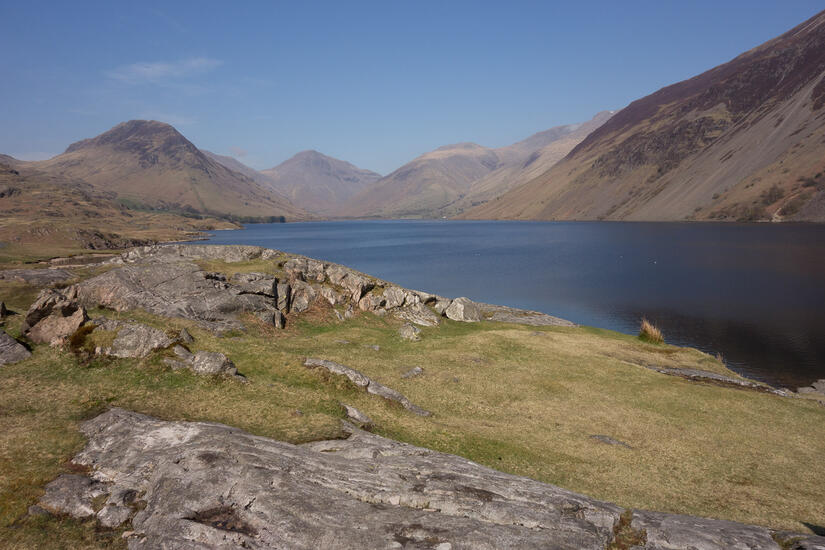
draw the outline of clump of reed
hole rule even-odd
[[[651,343],[659,344],[664,343],[664,337],[662,331],[645,318],[642,318],[638,337],[642,340]]]

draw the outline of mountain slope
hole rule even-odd
[[[353,197],[337,212],[341,215],[356,217],[430,217],[446,205],[453,202],[469,189],[470,185],[500,165],[502,160],[495,151],[473,143],[462,143],[442,147],[419,157],[368,187]]]
[[[738,56],[730,62],[633,102],[593,133],[550,170],[502,196],[461,216],[468,218],[662,220],[699,219],[789,219],[825,221],[825,16],[825,11],[779,37]]]
[[[202,149],[201,151],[209,158],[221,164],[230,170],[241,174],[247,177],[262,187],[267,188],[271,185],[270,179],[259,171],[252,168],[244,164],[233,157],[229,156],[221,155]]]
[[[30,163],[35,169],[53,176],[84,181],[99,189],[115,193],[120,201],[135,207],[218,215],[223,216],[265,218],[282,216],[288,220],[308,218],[308,214],[271,190],[209,158],[170,125],[154,121],[133,120],[118,125],[99,136],[74,143],[62,154],[46,161]]]
[[[608,119],[611,114],[605,111],[586,123],[554,127],[509,146],[493,149],[470,143],[445,146],[423,155],[383,178],[354,197],[338,211],[343,215],[357,217],[437,217],[452,216],[468,208],[485,202],[528,180],[537,173],[542,173],[566,154],[590,132]]]
[[[9,157],[0,158],[0,259],[17,254],[43,256],[57,255],[84,249],[122,248],[159,240],[178,240],[191,238],[199,230],[238,227],[225,221],[210,219],[196,219],[167,213],[134,211],[123,207],[114,193],[100,190],[85,182],[44,173],[25,161],[5,162]]]
[[[341,204],[370,184],[380,179],[380,174],[357,167],[348,162],[330,157],[313,150],[299,153],[277,166],[261,172],[270,188],[287,197],[296,205],[309,211],[324,215],[334,214]]]
[[[591,120],[584,123],[557,127],[534,135],[522,141],[497,151],[508,149],[515,153],[516,160],[505,164],[472,184],[468,192],[454,203],[442,209],[442,214],[448,216],[454,215],[491,200],[545,172],[559,161],[592,132],[612,117],[613,111],[603,111],[594,116]]]

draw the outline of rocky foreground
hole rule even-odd
[[[82,425],[89,442],[73,462],[89,467],[89,475],[65,474],[48,485],[39,505],[42,509],[79,518],[96,517],[106,528],[131,524],[125,535],[130,549],[281,548],[309,549],[328,548],[485,549],[528,548],[579,549],[632,548],[661,549],[824,549],[825,538],[773,532],[765,528],[686,516],[627,510],[549,485],[492,470],[462,458],[386,439],[354,428],[348,439],[316,442],[297,446],[251,435],[232,427],[209,423],[167,422],[119,409],[113,409]]]
[[[232,427],[207,423],[168,422],[120,409],[112,409],[82,425],[88,444],[72,461],[86,474],[64,474],[53,481],[32,513],[50,513],[96,519],[103,527],[124,529],[129,548],[426,548],[438,549],[485,548],[810,549],[825,549],[825,538],[785,533],[739,523],[626,509],[522,477],[504,474],[461,458],[382,438],[346,424],[347,439],[294,445],[254,436]],[[497,320],[534,325],[572,325],[551,316],[406,289],[335,264],[256,247],[171,245],[138,248],[110,261],[112,270],[66,288],[44,290],[25,315],[24,329],[31,342],[78,345],[78,339],[100,331],[111,335],[93,353],[119,358],[142,357],[167,349],[163,363],[172,368],[189,368],[197,373],[243,378],[229,357],[215,352],[189,352],[192,336],[185,330],[172,334],[132,320],[89,319],[88,312],[97,307],[123,311],[141,310],[164,317],[190,319],[218,335],[243,328],[250,316],[281,329],[302,315],[322,307],[344,322],[358,310],[403,319],[401,338],[419,338],[415,325],[436,326],[445,318],[468,322]],[[304,366],[344,377],[370,394],[397,403],[412,414],[437,420],[438,411],[423,410],[399,393],[349,367],[321,358],[306,358]],[[252,262],[261,272],[241,272],[229,277],[202,267],[212,261],[231,263]],[[8,337],[0,345],[21,359],[30,352]],[[344,403],[350,421],[368,427],[370,419]]]

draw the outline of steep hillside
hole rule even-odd
[[[337,212],[343,215],[358,217],[441,217],[452,216],[495,197],[545,171],[565,155],[592,131],[610,117],[610,112],[604,112],[585,123],[554,127],[509,146],[493,149],[470,143],[445,146],[423,155],[383,178],[354,197]]]
[[[267,188],[271,185],[270,179],[259,171],[252,168],[244,164],[233,157],[229,156],[221,155],[202,149],[201,151],[209,158],[221,164],[230,170],[241,174],[252,180],[262,187]]]
[[[29,163],[39,171],[57,177],[84,181],[99,189],[114,193],[121,202],[135,208],[145,208],[246,218],[266,218],[283,216],[286,220],[305,219],[308,214],[271,190],[266,189],[248,177],[229,169],[208,157],[170,125],[154,121],[134,120],[120,124],[101,135],[71,144],[63,154],[46,161]]]
[[[336,213],[341,204],[349,199],[370,184],[380,179],[381,175],[369,170],[359,168],[347,162],[327,156],[313,150],[300,152],[274,168],[262,171],[270,188],[287,197],[296,205],[308,211],[323,215],[330,215]]]
[[[431,152],[424,154],[378,181],[350,199],[337,213],[341,215],[356,217],[431,217],[446,205],[452,203],[465,193],[473,183],[488,174],[502,163],[502,159],[494,150],[472,143],[462,143],[441,147]]]
[[[486,204],[464,214],[469,218],[662,220],[705,219],[734,220],[798,220],[825,221],[825,67],[825,11],[783,35],[745,53],[727,63],[688,80],[675,84],[630,104],[584,140],[565,159],[531,181]]]
[[[49,256],[86,249],[122,248],[159,240],[189,239],[199,230],[238,227],[228,222],[214,219],[195,219],[167,213],[134,211],[122,206],[113,192],[102,191],[87,183],[44,173],[32,168],[30,163],[19,161],[9,164],[3,159],[0,163],[0,261],[9,256],[19,255]]]
[[[518,186],[527,182],[544,173],[559,161],[592,132],[612,117],[613,111],[603,111],[594,116],[591,120],[584,123],[556,127],[534,135],[522,141],[505,148],[498,149],[497,152],[508,150],[514,153],[515,160],[507,163],[475,182],[464,196],[442,209],[441,214],[447,216],[455,215],[491,200]]]

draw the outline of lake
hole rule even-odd
[[[825,376],[825,225],[464,221],[431,220],[389,221],[346,221],[248,225],[244,230],[213,232],[210,243],[259,245],[339,263],[407,287],[451,297],[466,296],[474,300],[541,311],[582,324],[635,334],[644,315],[663,330],[667,343],[691,346],[713,354],[721,353],[729,367],[741,374],[776,385],[795,388]]]

